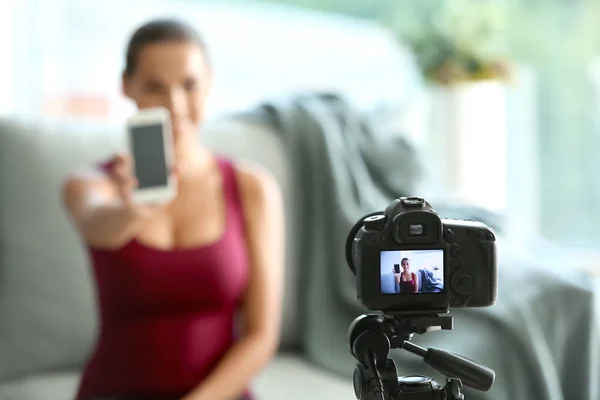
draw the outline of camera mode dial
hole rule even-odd
[[[385,227],[386,221],[387,219],[385,215],[373,215],[375,216],[371,216],[364,219],[364,228],[370,231],[375,230],[380,231],[378,230],[383,230]]]

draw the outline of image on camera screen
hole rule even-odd
[[[381,294],[387,294],[444,293],[444,255],[443,250],[435,249],[429,250],[404,250],[400,251],[394,250],[380,252],[381,283]]]

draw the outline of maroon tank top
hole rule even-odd
[[[200,384],[217,364],[235,341],[235,319],[248,281],[248,260],[244,232],[244,218],[233,165],[229,160],[219,159],[218,163],[222,174],[226,213],[225,232],[219,240],[203,247],[166,251],[150,247],[134,240],[117,250],[89,249],[96,281],[100,316],[99,334],[97,344],[84,371],[76,400],[86,400],[100,396],[115,397],[141,396],[150,399],[178,399]]]
[[[400,280],[400,289],[401,293],[412,293],[414,292],[416,287],[415,274],[411,272],[411,280],[408,281]]]

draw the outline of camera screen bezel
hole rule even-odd
[[[374,274],[372,270],[361,270],[359,281],[363,281],[361,293],[361,301],[366,308],[374,310],[392,311],[415,312],[428,312],[447,311],[449,308],[449,292],[448,288],[449,274],[448,268],[446,268],[448,254],[447,247],[442,246],[438,243],[434,244],[422,244],[400,245],[393,243],[380,243],[375,246],[371,245],[363,249],[363,259],[370,260],[378,260],[376,266],[378,272]],[[441,250],[443,253],[443,262],[444,288],[443,292],[437,293],[392,294],[381,292],[381,251],[410,251],[412,250]]]

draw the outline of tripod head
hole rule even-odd
[[[465,397],[461,392],[462,384],[481,391],[488,391],[494,383],[495,375],[494,371],[462,356],[438,349],[426,349],[409,342],[415,333],[422,334],[435,330],[452,330],[453,318],[448,315],[364,314],[354,320],[349,329],[349,340],[351,353],[358,362],[354,370],[354,390],[358,400],[461,400]],[[406,350],[422,358],[424,362],[437,371],[448,377],[446,385],[442,386],[429,377],[420,375],[398,377],[394,361],[388,357],[391,348]]]

